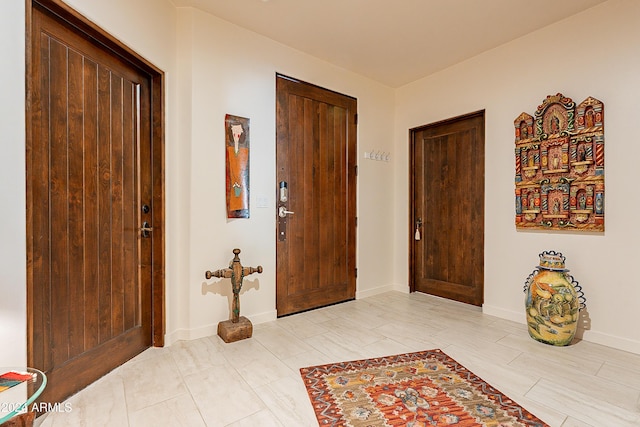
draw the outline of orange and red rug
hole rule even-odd
[[[439,349],[385,357],[308,367],[300,370],[320,426],[346,426],[361,427],[384,426],[452,426],[473,427],[477,426],[508,427],[548,427],[546,424],[440,350]]]

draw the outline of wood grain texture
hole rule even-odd
[[[411,199],[410,204],[411,218],[410,271],[411,289],[480,306],[483,301],[484,273],[484,113],[480,112],[411,130]],[[422,219],[421,240],[414,240],[417,218]]]
[[[105,34],[58,0],[37,0],[30,7],[28,49],[31,54],[26,67],[29,71],[27,125],[27,230],[28,364],[47,372],[49,385],[39,400],[49,402],[61,401],[154,343],[161,345],[164,332],[164,219],[163,146],[162,87],[155,80],[162,80],[162,73],[144,61],[136,60],[130,51],[104,39]],[[158,222],[151,237],[142,239],[139,230],[144,220]],[[154,206],[148,215],[141,212],[141,204]]]
[[[356,131],[355,118],[357,103],[355,99],[311,85],[277,76],[277,181],[287,181],[289,190],[289,201],[284,205],[296,214],[287,217],[286,239],[277,243],[277,309],[280,316],[355,298],[355,261],[356,175]]]

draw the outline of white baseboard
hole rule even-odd
[[[193,329],[180,329],[165,335],[165,346],[169,346],[179,341],[186,340],[193,340],[210,336],[214,336],[217,335],[217,323],[208,325]],[[271,321],[276,320],[277,316],[276,310],[250,316],[246,316],[254,325]]]
[[[217,334],[217,322],[216,324],[203,326],[199,328],[193,329],[180,329],[167,334],[165,334],[165,346],[170,346],[175,343],[179,341],[186,341],[193,340],[209,336],[213,336]]]
[[[640,354],[640,341],[633,340],[626,338],[591,330],[584,330],[582,333],[582,339],[585,341],[637,354]],[[512,311],[484,304],[482,308],[483,313],[489,315],[523,324],[526,324],[526,319],[524,311]]]
[[[586,330],[583,334],[583,339],[586,341],[610,347],[640,355],[640,341],[632,340],[625,338],[607,334],[596,331]]]
[[[276,310],[272,310],[264,313],[253,315],[246,316],[254,325],[268,322],[273,321],[277,319],[277,312]]]
[[[361,299],[392,291],[396,291],[404,293],[409,293],[409,287],[406,285],[387,285],[371,289],[356,291],[356,299]]]
[[[524,307],[522,311],[513,311],[485,304],[483,304],[482,309],[482,313],[493,316],[523,324],[527,323],[524,310]]]

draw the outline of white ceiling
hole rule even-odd
[[[433,73],[601,3],[607,0],[320,0],[173,0],[177,7],[192,6],[299,50],[392,87],[398,87]],[[534,52],[529,52],[531,62],[535,61]]]

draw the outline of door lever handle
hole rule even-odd
[[[286,210],[286,207],[282,206],[280,206],[278,212],[279,217],[284,218],[289,214],[294,214],[294,212]]]
[[[141,234],[142,232],[142,237],[147,238],[150,236],[150,232],[154,231],[153,230],[153,227],[150,227],[149,223],[146,221],[144,221],[142,227],[140,228]]]

